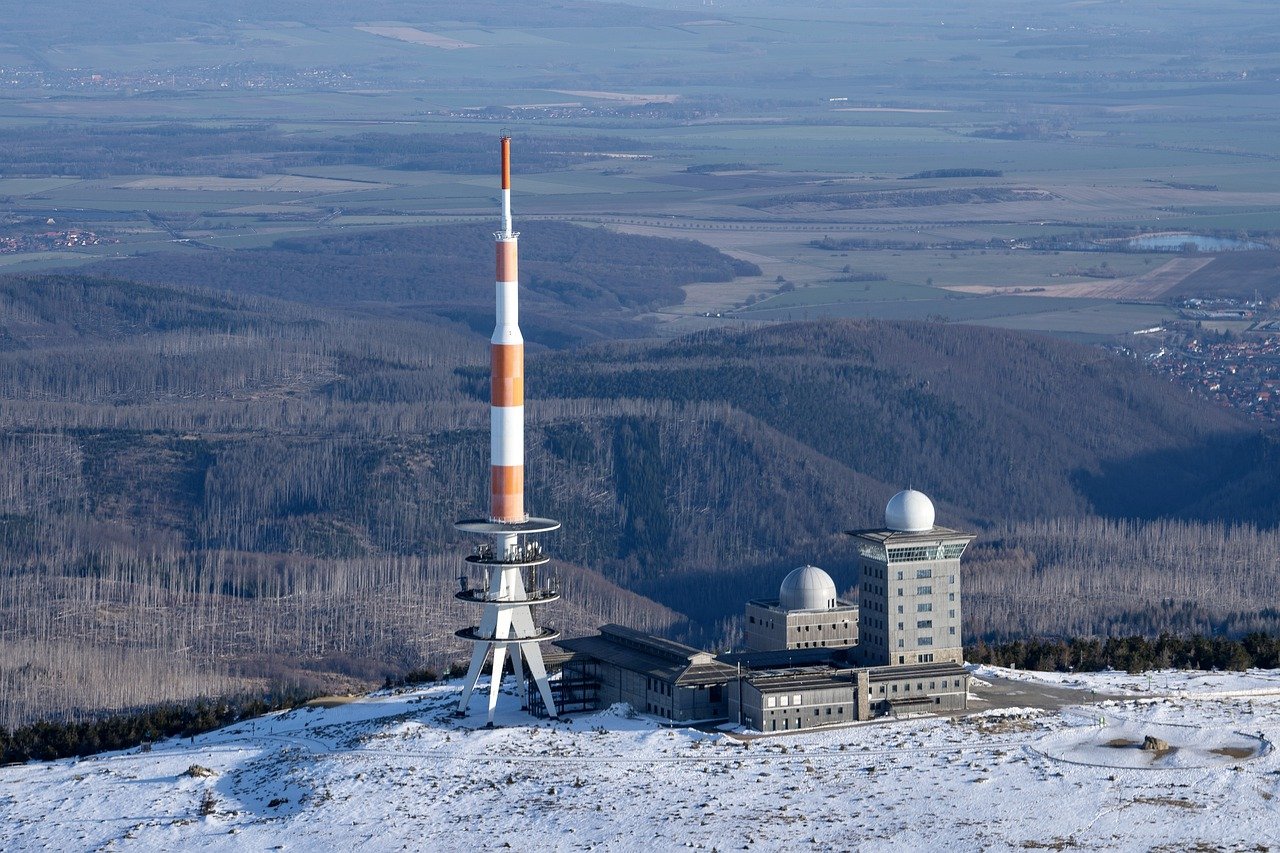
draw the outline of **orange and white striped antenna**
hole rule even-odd
[[[510,136],[501,138],[502,230],[496,233],[496,321],[491,343],[491,486],[490,519],[497,522],[524,522],[527,518],[524,506],[524,355],[523,340],[519,327],[518,294],[518,233],[512,230],[510,164]]]

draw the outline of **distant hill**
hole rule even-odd
[[[731,405],[851,469],[889,485],[913,485],[960,508],[972,523],[1094,512],[1137,518],[1176,515],[1207,519],[1246,518],[1273,526],[1279,519],[1275,503],[1258,486],[1241,490],[1248,465],[1274,466],[1269,442],[1243,421],[1149,375],[1141,366],[1094,349],[1046,337],[975,327],[904,322],[845,321],[778,325],[757,330],[704,333],[667,344],[639,344],[541,356],[530,370],[555,396],[703,402]],[[1213,500],[1219,490],[1235,496],[1226,501]]]

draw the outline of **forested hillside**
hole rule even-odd
[[[613,620],[719,647],[735,642],[743,599],[772,592],[785,570],[808,560],[829,569],[845,590],[858,582],[844,529],[878,524],[887,497],[907,484],[934,495],[942,522],[981,533],[967,564],[968,636],[1277,627],[1274,452],[1254,428],[1100,351],[1004,331],[913,323],[806,323],[531,354],[527,369],[529,506],[566,523],[548,542],[566,594],[548,620],[571,633]],[[385,306],[333,308],[250,295],[78,276],[0,278],[0,725],[47,711],[127,706],[283,682],[336,686],[460,657],[452,632],[472,615],[450,595],[470,543],[451,524],[484,507],[487,466],[486,335],[428,311],[389,316]],[[1223,518],[1245,518],[1262,526],[1223,527]]]
[[[114,261],[101,267],[106,275],[152,283],[185,284],[237,293],[250,293],[320,305],[366,305],[382,303],[464,321],[486,336],[492,327],[493,252],[491,235],[472,225],[446,225],[327,237],[282,239],[268,249],[229,252],[213,250],[160,254]],[[730,281],[736,276],[760,275],[759,268],[694,241],[637,236],[558,222],[530,222],[525,227],[520,256],[521,308],[529,340],[554,346],[607,336],[637,336],[644,329],[633,321],[634,311],[683,302],[683,285],[701,281]]]
[[[1229,415],[1103,351],[1048,338],[966,326],[854,321],[779,325],[750,331],[705,333],[663,345],[643,343],[542,356],[530,369],[556,397],[721,402],[762,420],[833,460],[887,484],[910,484],[959,507],[965,521],[982,523],[1098,512],[1141,519],[1169,515],[1208,519],[1241,519],[1276,525],[1280,506],[1263,483],[1241,490],[1246,473],[1278,470],[1275,443]]]

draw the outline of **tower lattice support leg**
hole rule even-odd
[[[529,670],[534,678],[548,714],[552,718],[558,718],[558,712],[552,695],[546,670],[543,661],[540,647],[536,644],[529,644],[524,651]],[[517,634],[521,636],[534,636],[537,632],[529,607],[520,607],[513,614],[513,621]]]
[[[502,681],[502,672],[508,644],[496,642],[493,646],[493,667],[489,689],[487,716],[487,725],[493,725],[499,689]]]
[[[503,668],[507,651],[507,644],[501,641],[511,638],[512,614],[511,609],[494,607],[496,613],[494,630],[489,636],[495,637],[495,642],[491,644],[493,651],[493,656],[487,714],[487,721],[489,725],[493,723],[498,693],[503,677]]]
[[[474,690],[477,684],[490,647],[488,643],[476,643],[465,680],[463,693],[461,697],[457,713],[461,715],[465,715]],[[497,627],[499,609],[495,607],[486,607],[481,620],[480,630],[482,636],[497,636],[495,632]]]

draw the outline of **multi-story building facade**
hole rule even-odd
[[[866,666],[895,666],[963,661],[961,622],[960,556],[975,536],[934,524],[934,508],[925,494],[909,489],[899,493],[888,503],[884,528],[848,531],[857,541],[861,574],[860,591],[859,660]]]

